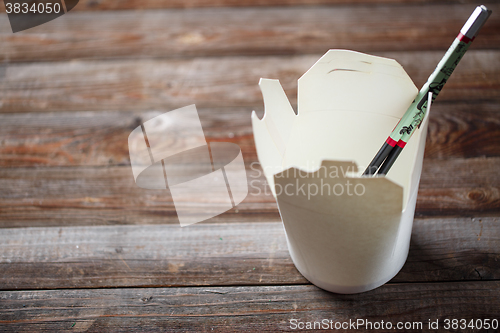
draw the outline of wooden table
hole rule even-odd
[[[427,332],[429,321],[439,321],[439,331],[458,331],[445,328],[446,319],[500,319],[500,4],[486,1],[493,14],[432,107],[427,145],[408,260],[399,274],[385,286],[363,294],[339,295],[319,290],[300,275],[290,259],[275,200],[267,191],[257,161],[250,120],[252,110],[263,116],[263,101],[257,84],[260,77],[280,79],[295,108],[297,79],[329,48],[342,48],[395,58],[420,88],[477,4],[473,1],[387,0],[273,0],[267,1],[181,0],[82,0],[72,12],[46,24],[13,35],[5,14],[0,15],[0,302],[0,331],[125,331],[220,331],[253,332],[297,331],[292,324],[329,320],[334,324],[364,319],[372,322],[411,323],[420,321]],[[154,115],[195,103],[208,141],[234,142],[242,148],[249,178],[254,180],[247,198],[238,207],[205,222],[185,228],[179,226],[171,196],[165,191],[140,189],[133,183],[126,140],[131,130]],[[417,325],[405,331],[419,331]]]

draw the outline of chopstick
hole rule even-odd
[[[368,166],[362,175],[386,175],[415,131],[420,125],[426,114],[428,107],[432,101],[434,101],[481,28],[491,14],[491,10],[488,9],[483,5],[477,7],[462,28],[450,47],[441,60],[401,119]]]

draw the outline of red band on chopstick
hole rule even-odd
[[[458,40],[463,42],[466,43],[472,42],[474,40],[475,36],[471,38],[468,37],[464,35],[460,32],[458,36],[457,37]]]
[[[406,144],[407,143],[401,140],[400,139],[397,143],[397,146],[401,147],[399,148],[404,148]]]
[[[394,146],[398,143],[390,137],[388,137],[388,140],[387,138],[386,143],[392,147],[396,147]]]

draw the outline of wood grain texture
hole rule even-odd
[[[269,332],[292,331],[289,320],[296,319],[301,322],[328,320],[334,323],[365,318],[371,322],[390,321],[394,326],[399,322],[422,322],[425,326],[430,321],[439,320],[441,332],[457,331],[444,329],[444,320],[455,318],[475,319],[480,318],[497,318],[500,305],[500,281],[484,282],[455,283],[405,284],[386,285],[370,292],[354,295],[340,295],[328,293],[313,286],[222,287],[133,289],[24,291],[0,292],[0,323],[7,329],[13,331],[46,331],[131,332],[158,331],[165,332],[211,332],[215,331],[232,332]],[[367,326],[360,326],[358,331],[364,330]],[[421,331],[416,325],[411,330]],[[460,332],[474,332],[467,329]]]
[[[426,0],[327,0],[140,0],[81,0],[74,10],[81,11],[118,10],[151,9],[174,8],[214,7],[220,7],[227,6],[236,7],[259,6],[269,6],[324,5],[353,4],[368,5],[388,3],[390,4],[413,3],[429,3],[432,1]],[[441,0],[440,3],[478,3],[474,0]],[[481,3],[493,2],[489,1],[482,1]],[[436,1],[431,2],[436,4]]]
[[[0,15],[0,60],[5,63],[94,59],[125,58],[132,59],[178,57],[231,56],[322,54],[331,48],[356,50],[362,52],[439,50],[444,53],[474,9],[474,4],[455,4],[346,6],[243,8],[221,8],[170,10],[91,12],[73,12],[47,23],[13,35],[6,14]],[[473,44],[472,49],[500,49],[500,17],[492,15]],[[494,12],[500,12],[500,4],[488,4]]]
[[[297,101],[297,79],[319,59],[320,55],[287,56],[207,58],[184,60],[84,61],[23,64],[12,64],[6,68],[0,81],[0,112],[67,111],[123,111],[170,110],[195,103],[200,108],[212,107],[259,106],[263,104],[258,84],[260,77],[279,79],[293,104]],[[500,51],[482,50],[471,50],[466,55],[439,96],[439,101],[459,100],[463,101],[500,100]],[[422,86],[443,55],[442,51],[379,53],[400,62],[418,87]]]
[[[497,214],[500,208],[500,174],[498,166],[499,159],[475,158],[462,160],[455,159],[445,160],[424,160],[424,167],[418,194],[416,216],[444,215],[469,216],[473,212],[480,214]]]
[[[0,169],[0,185],[3,189],[0,193],[0,221],[2,227],[17,226],[41,226],[127,224],[152,224],[179,223],[170,192],[166,190],[148,190],[140,188],[135,184],[130,166],[108,168],[82,167],[59,168],[51,167],[42,169],[32,168]],[[265,182],[264,177],[257,167],[247,169],[247,178],[250,182],[249,194],[243,203],[221,215],[208,220],[212,222],[223,222],[279,221],[279,215],[276,204]]]
[[[2,229],[0,236],[0,290],[125,287],[219,286],[272,285],[304,284],[308,283],[295,268],[288,253],[284,232],[281,222],[273,223],[201,224],[184,228],[177,225],[147,226],[103,226],[83,227]],[[499,218],[471,218],[415,219],[408,261],[402,270],[391,282],[467,281],[500,279],[500,231],[498,227]]]
[[[147,112],[86,112],[24,113],[0,114],[0,150],[0,166],[4,167],[33,166],[68,166],[72,165],[89,166],[105,166],[130,164],[128,145],[128,137],[132,130],[144,122],[164,113],[159,111]],[[235,107],[231,108],[198,108],[198,113],[207,142],[222,141],[238,143],[243,152],[244,158],[250,163],[257,160],[251,125],[251,117],[252,108],[246,107]]]
[[[99,168],[90,167],[9,168],[0,170],[0,221],[2,227],[53,226],[124,224],[152,224],[179,223],[169,191],[143,189],[136,186],[129,166]],[[500,212],[500,175],[498,169],[499,157],[485,158],[439,160],[425,159],[417,203],[416,216],[491,216]],[[275,200],[258,165],[247,165],[247,179],[249,183],[249,193],[245,200],[236,207],[207,221],[211,222],[236,222],[279,221],[279,216]]]
[[[126,165],[130,163],[127,141],[130,132],[141,123],[161,114],[161,111],[139,112],[86,112],[22,113],[0,114],[0,167],[52,166],[107,166]],[[466,158],[477,157],[500,157],[500,102],[438,102],[433,105],[430,118],[425,157],[432,159]],[[207,141],[225,141],[237,143],[242,150],[244,159],[250,164],[257,161],[250,116],[252,107],[231,107],[229,108],[197,108]],[[258,113],[263,114],[262,106],[258,106]]]
[[[492,103],[462,102],[464,103],[444,102],[442,103],[438,101],[432,105],[432,110],[429,116],[429,127],[426,144],[425,153],[425,158],[440,159],[447,159],[453,157],[461,157],[465,158],[497,156],[500,148],[500,104]]]

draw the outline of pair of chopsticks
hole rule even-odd
[[[491,14],[491,10],[488,9],[483,5],[477,7],[462,28],[450,47],[441,60],[401,119],[368,166],[362,175],[385,175],[390,169],[416,129],[419,127],[430,107],[431,102],[434,101],[481,28]]]

